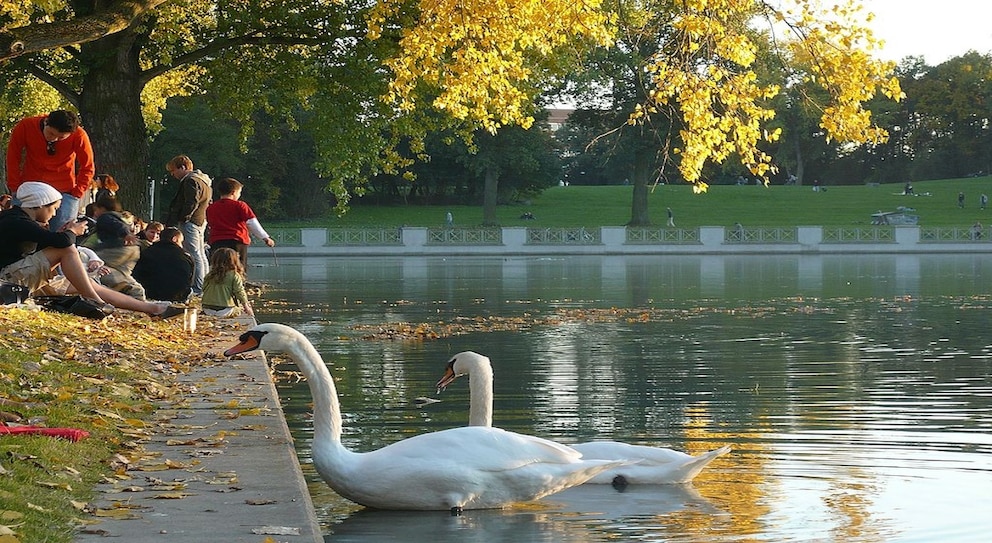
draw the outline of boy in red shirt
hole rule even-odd
[[[243,184],[232,178],[225,178],[218,181],[213,187],[220,197],[210,204],[206,211],[207,223],[209,227],[209,242],[211,253],[221,247],[230,248],[237,252],[243,267],[247,270],[247,248],[251,241],[249,233],[264,241],[269,248],[276,244],[263,228],[249,205],[240,201]]]

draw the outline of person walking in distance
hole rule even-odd
[[[206,217],[206,209],[210,203],[212,192],[210,178],[199,170],[194,169],[191,159],[185,155],[178,155],[168,162],[165,169],[180,182],[176,195],[170,203],[165,223],[180,229],[184,236],[183,247],[192,257],[194,262],[194,274],[192,288],[193,294],[198,296],[202,294],[203,280],[208,271],[209,265],[207,259],[205,243]]]
[[[55,216],[49,221],[49,229],[56,233],[63,225],[75,220],[78,214],[80,200],[88,189],[95,172],[93,152],[88,135],[82,127],[76,114],[66,110],[56,110],[44,115],[28,117],[18,122],[11,132],[6,155],[7,185],[11,194],[15,194],[22,183],[29,181],[42,182],[51,186],[62,194],[61,203]]]

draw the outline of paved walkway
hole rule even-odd
[[[166,405],[155,415],[151,438],[141,442],[142,451],[128,458],[127,478],[97,486],[96,517],[100,522],[85,527],[75,538],[76,543],[123,541],[130,543],[202,543],[323,542],[322,536],[266,361],[257,351],[254,359],[224,360],[219,353],[236,343],[237,336],[254,322],[249,316],[216,338],[196,337],[207,351],[218,354],[217,362],[199,365],[178,379],[187,395],[182,405]]]

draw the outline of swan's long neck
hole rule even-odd
[[[310,342],[303,338],[295,338],[286,347],[285,351],[293,358],[306,377],[314,404],[314,443],[323,443],[331,441],[340,443],[342,428],[342,421],[339,402],[333,378],[320,355]]]
[[[491,427],[492,423],[493,403],[493,370],[487,359],[480,359],[477,364],[472,365],[471,370],[468,375],[470,390],[470,412],[469,425]]]

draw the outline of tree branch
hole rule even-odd
[[[48,23],[34,23],[0,32],[0,62],[11,59],[24,54],[89,42],[124,30],[142,15],[169,0],[121,0],[110,4],[108,8],[89,15],[68,20]]]
[[[217,39],[209,42],[205,46],[176,57],[167,65],[156,65],[142,72],[141,77],[142,82],[145,83],[177,67],[195,63],[202,59],[216,55],[223,51],[234,48],[249,45],[306,45],[317,46],[323,44],[327,40],[311,37],[276,36],[266,36],[257,34],[265,30],[259,30],[254,33],[235,37]]]

